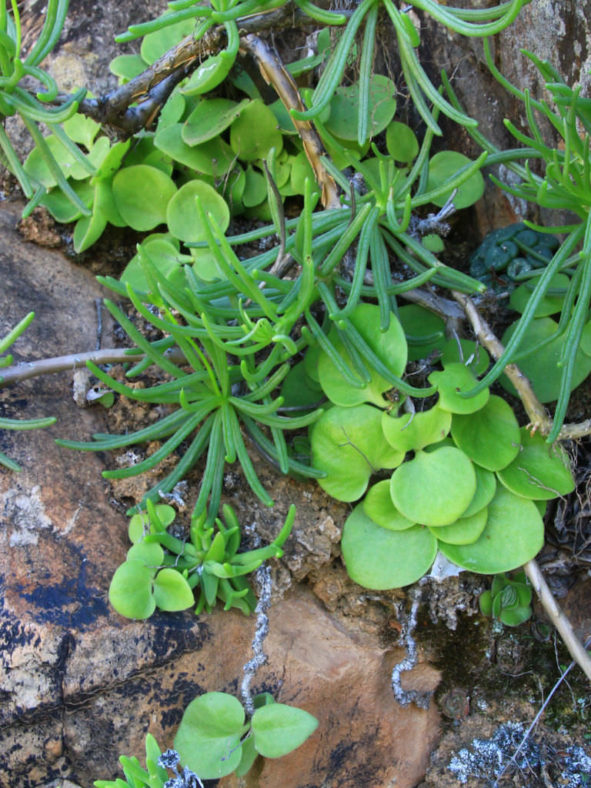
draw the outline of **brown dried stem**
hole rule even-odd
[[[254,34],[248,34],[240,39],[240,50],[251,54],[256,61],[261,73],[267,84],[271,84],[287,110],[294,109],[301,111],[306,110],[301,98],[296,84],[277,56],[263,40]],[[320,138],[311,122],[292,118],[293,123],[299,134],[308,160],[314,172],[316,179],[322,190],[322,205],[326,208],[339,208],[340,204],[336,183],[323,164],[321,158],[324,154],[324,149]]]
[[[505,367],[504,372],[518,392],[530,421],[534,429],[546,434],[550,431],[552,424],[545,409],[536,396],[528,379],[515,364],[509,364]],[[462,307],[472,326],[474,332],[479,341],[490,353],[495,360],[499,358],[504,351],[504,347],[481,315],[472,301],[467,295],[456,291],[452,291],[454,297]]]
[[[560,608],[545,580],[540,569],[535,560],[530,560],[524,567],[525,572],[541,602],[546,613],[557,630],[575,662],[580,666],[591,682],[591,656],[577,637],[569,620]]]

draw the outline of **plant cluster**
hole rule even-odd
[[[247,615],[255,609],[256,601],[253,591],[244,577],[257,569],[268,558],[282,556],[281,547],[289,536],[295,516],[295,507],[291,507],[285,523],[275,540],[266,547],[239,553],[241,535],[238,521],[231,507],[223,506],[225,525],[220,517],[215,520],[215,528],[206,526],[205,516],[194,518],[191,524],[189,541],[185,541],[168,533],[167,528],[173,523],[176,513],[173,507],[165,504],[155,505],[148,499],[147,512],[134,515],[129,522],[129,535],[133,545],[128,552],[126,560],[115,572],[109,590],[109,600],[116,611],[129,618],[146,619],[157,609],[174,612],[194,606],[194,596],[197,595],[196,614],[212,610],[218,600],[224,603],[225,611],[235,607]]]
[[[258,755],[270,758],[282,757],[300,746],[315,731],[318,721],[304,710],[275,702],[270,693],[262,693],[253,699],[255,711],[247,723],[243,705],[233,696],[222,692],[208,692],[194,699],[186,708],[174,741],[174,749],[161,753],[154,737],[148,734],[146,738],[146,768],[142,768],[137,758],[121,756],[120,761],[126,780],[98,780],[93,783],[96,788],[196,788],[203,785],[201,779],[217,779],[234,772],[239,778],[248,773]],[[174,771],[175,777],[169,779],[168,770]],[[178,769],[182,761],[183,770]]]
[[[511,576],[504,573],[496,575],[493,579],[491,589],[482,593],[479,599],[480,609],[483,614],[495,617],[507,626],[518,626],[532,616],[531,604],[532,590],[524,571],[514,572]]]
[[[394,404],[382,396],[391,386],[374,371],[363,388],[353,389],[329,356],[322,352],[301,371],[316,380],[332,404],[310,429],[312,464],[327,474],[318,483],[337,500],[354,502],[365,496],[355,507],[343,527],[342,550],[348,573],[360,585],[374,589],[396,588],[415,582],[428,571],[438,551],[460,567],[485,574],[495,574],[517,568],[535,556],[543,544],[543,502],[573,491],[574,483],[567,459],[557,447],[550,453],[543,437],[520,428],[509,404],[485,388],[476,397],[463,397],[489,365],[488,353],[470,341],[452,339],[444,344],[441,353],[442,370],[432,371],[428,378],[438,398],[430,408],[415,413],[414,405],[400,415],[400,411],[409,400]],[[379,308],[365,303],[356,309],[351,319],[384,364],[400,374],[406,363],[406,344],[402,327],[393,315],[387,333],[375,332]],[[367,489],[370,479],[387,470],[392,475]]]

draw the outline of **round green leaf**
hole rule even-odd
[[[314,184],[315,178],[313,171],[305,153],[302,151],[293,158],[290,175],[290,188],[293,194],[304,194],[304,188],[306,177]]]
[[[227,204],[214,188],[200,180],[192,180],[182,186],[171,199],[168,205],[167,220],[170,232],[176,237],[185,242],[205,241],[206,233],[199,215],[195,201],[196,197],[200,197],[205,213],[211,213],[218,227],[223,233],[228,228],[230,220],[230,213]]]
[[[232,696],[222,692],[210,692],[195,698],[186,708],[174,741],[174,747],[180,755],[182,765],[188,767],[202,779],[216,779],[231,773],[241,761],[241,750],[240,739],[243,732],[245,718],[244,709],[238,700]]]
[[[150,230],[165,222],[167,206],[171,198],[176,191],[176,187],[172,179],[159,169],[148,165],[136,165],[125,168],[117,173],[113,179],[113,196],[117,210],[127,225],[138,231],[145,231]]]
[[[394,121],[388,125],[386,132],[386,147],[393,159],[399,162],[408,163],[412,162],[418,154],[419,150],[419,144],[416,136],[413,130],[407,125],[398,121]]]
[[[142,542],[131,546],[127,553],[127,560],[131,561],[135,560],[140,561],[152,571],[152,577],[163,562],[164,554],[162,547],[156,543],[150,543]]]
[[[370,476],[382,468],[394,468],[404,459],[404,453],[395,450],[384,440],[381,425],[381,411],[364,404],[352,408],[333,407],[323,413],[319,420],[311,427],[310,435],[312,452],[312,463],[314,467],[325,472],[326,476],[317,480],[319,484],[330,496],[342,501],[354,501],[361,497],[366,489]]]
[[[487,402],[489,398],[489,388],[485,389],[474,396],[468,397],[461,396],[462,392],[468,392],[476,385],[477,381],[470,369],[460,362],[446,365],[443,371],[436,371],[431,373],[428,378],[429,382],[437,387],[439,394],[438,406],[455,414],[471,414],[481,409]]]
[[[476,412],[468,415],[454,414],[451,426],[451,433],[455,442],[474,462],[491,471],[498,471],[510,464],[519,451],[520,436],[519,425],[511,407],[500,397],[491,395],[485,406]]]
[[[182,138],[183,125],[179,123],[174,123],[162,129],[159,128],[154,139],[155,146],[176,161],[200,173],[218,178],[223,176],[231,169],[235,162],[235,156],[229,145],[219,136],[200,145],[190,146],[185,143]]]
[[[561,384],[561,370],[558,366],[562,355],[564,343],[564,334],[550,341],[547,345],[535,350],[529,355],[517,358],[516,362],[523,373],[528,377],[539,400],[544,403],[551,402],[558,398]],[[540,318],[532,320],[523,337],[520,347],[524,349],[535,346],[558,332],[558,324],[550,318]],[[576,357],[571,385],[571,390],[577,387],[591,372],[591,357],[587,355],[579,348],[576,353]],[[516,322],[507,329],[503,336],[502,341],[505,346],[517,328]],[[505,376],[501,376],[500,383],[509,393],[515,393],[515,389]]]
[[[427,572],[433,561],[437,552],[437,541],[427,528],[416,526],[404,531],[393,531],[383,528],[372,521],[364,512],[362,504],[358,504],[345,522],[341,544],[344,561],[349,575],[353,581],[366,588],[377,590],[384,590],[406,586],[417,581]]]
[[[233,123],[230,130],[230,144],[234,152],[240,159],[250,162],[267,157],[273,147],[277,156],[283,148],[283,140],[281,132],[277,126],[277,121],[272,111],[260,100],[256,99],[245,106],[238,118]]]
[[[182,38],[192,33],[194,28],[194,20],[184,20],[166,27],[163,27],[143,37],[140,52],[143,59],[149,66],[167,52],[179,43]]]
[[[372,486],[369,490],[362,503],[363,510],[368,517],[376,524],[388,530],[397,531],[407,530],[415,525],[414,521],[409,520],[400,513],[395,507],[392,500],[390,492],[390,480],[384,480]]]
[[[355,308],[350,319],[354,326],[376,355],[394,375],[400,377],[406,367],[407,351],[403,329],[395,316],[391,315],[389,328],[385,332],[379,331],[379,307],[371,304],[360,304]],[[371,381],[361,388],[354,388],[340,372],[326,353],[322,352],[319,357],[318,368],[319,381],[325,393],[333,403],[343,406],[353,406],[363,402],[372,402],[383,408],[386,404],[382,393],[392,388],[393,384],[367,366]],[[349,356],[338,336],[336,330],[331,330],[329,338],[342,357],[352,366]]]
[[[156,605],[152,591],[152,582],[154,571],[146,567],[142,560],[126,560],[114,573],[109,590],[109,600],[114,609],[120,614],[130,619],[145,619],[150,617],[155,610]]]
[[[397,509],[411,521],[425,525],[438,526],[451,524],[465,512],[473,497],[476,490],[476,477],[473,465],[467,456],[458,448],[444,447],[432,452],[418,452],[413,460],[406,462],[395,470],[391,480],[391,495]]]
[[[472,516],[487,506],[495,495],[497,483],[495,474],[474,463],[474,468],[476,475],[476,490],[472,499],[468,507],[462,516],[463,518]]]
[[[488,508],[484,507],[479,511],[472,515],[459,518],[456,522],[446,526],[434,527],[428,529],[442,542],[449,544],[472,544],[480,537],[486,525],[488,516]]]
[[[245,99],[239,103],[223,98],[201,100],[190,114],[183,126],[182,137],[186,144],[192,146],[201,144],[216,137],[232,124],[249,101]]]
[[[445,247],[444,241],[442,239],[439,235],[432,233],[422,236],[421,243],[426,249],[434,254],[438,254],[444,251]]]
[[[440,349],[446,344],[445,329],[445,323],[440,317],[425,309],[414,304],[409,304],[398,309],[398,316],[405,333],[408,345],[408,360],[412,361],[427,357],[433,350]]]
[[[220,53],[207,57],[193,73],[185,86],[181,88],[183,94],[192,96],[206,93],[212,90],[220,84],[228,75],[234,63],[234,58],[230,57],[225,51]]]
[[[304,710],[279,703],[274,703],[257,709],[252,718],[252,729],[254,736],[254,746],[258,753],[265,757],[272,758],[282,757],[298,747],[315,731],[318,725],[318,721],[315,717]]]
[[[461,168],[470,163],[470,159],[463,154],[453,151],[443,151],[434,155],[429,161],[428,172],[427,191],[439,188],[448,180],[454,177]],[[457,210],[468,207],[480,199],[484,191],[484,180],[481,172],[476,172],[458,188],[453,200],[454,205]],[[432,201],[435,205],[442,207],[451,195],[452,189],[441,198]]]
[[[172,243],[164,238],[157,238],[153,239],[151,235],[141,246],[142,252],[163,275],[168,278],[179,269],[184,258]],[[141,261],[139,252],[129,262],[121,275],[120,280],[125,283],[129,283],[134,290],[141,292],[148,292],[149,286]]]
[[[564,302],[566,290],[570,283],[570,279],[566,274],[558,273],[552,278],[547,292],[539,302],[534,313],[534,317],[545,317],[561,311]],[[526,284],[522,284],[514,290],[511,294],[509,303],[512,308],[520,313],[524,312],[532,293],[532,287]],[[535,278],[532,283],[535,284],[537,280]]]
[[[337,88],[330,104],[330,115],[325,124],[328,131],[340,140],[351,141],[357,141],[358,120],[360,101],[360,87],[358,82],[352,85]],[[368,129],[369,138],[374,137],[386,128],[395,114],[396,106],[396,88],[393,82],[386,76],[375,74],[371,77],[368,103],[369,120]]]
[[[128,526],[128,534],[130,541],[134,544],[139,543],[144,537],[151,532],[150,525],[150,518],[146,510],[132,516]],[[157,504],[155,507],[157,515],[161,523],[165,528],[174,521],[176,514],[175,509],[171,506],[167,504]]]
[[[163,568],[156,576],[154,583],[154,599],[157,607],[162,610],[173,612],[184,610],[190,607],[194,604],[194,597],[193,592],[187,581],[180,572],[173,568]]]
[[[245,171],[245,184],[242,199],[244,206],[249,207],[253,207],[262,203],[267,198],[267,184],[264,176],[250,165],[248,165]]]
[[[527,428],[522,428],[520,432],[520,442],[519,451],[512,463],[497,474],[503,485],[517,495],[530,499],[548,500],[574,491],[575,485],[566,454],[559,444],[549,445],[541,434],[530,434]]]
[[[436,443],[444,439],[449,432],[452,421],[452,414],[436,405],[426,411],[414,413],[406,413],[399,417],[392,417],[385,411],[382,416],[382,426],[386,439],[394,448],[405,452],[413,450],[417,451],[432,443]]]
[[[488,519],[484,530],[475,543],[468,545],[455,545],[440,543],[439,548],[448,559],[464,569],[483,574],[496,574],[514,569],[526,563],[534,557],[543,545],[544,529],[542,518],[533,502],[517,496],[499,485],[495,496],[488,507]]]
[[[109,69],[113,74],[121,79],[125,83],[142,73],[146,68],[147,64],[139,54],[123,54],[112,59],[109,64]]]

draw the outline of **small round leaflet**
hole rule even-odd
[[[476,476],[471,460],[460,450],[453,447],[444,447],[431,452],[419,451],[413,460],[404,463],[393,473],[391,481],[391,495],[397,509],[405,516],[414,522],[430,526],[449,525],[462,516],[470,503],[476,490]]]
[[[427,572],[433,561],[437,552],[437,540],[427,528],[416,526],[404,531],[393,531],[383,528],[372,521],[364,512],[362,504],[358,504],[345,523],[341,545],[347,571],[352,580],[365,588],[380,590],[402,587],[415,582]]]
[[[455,442],[474,462],[491,471],[498,471],[510,464],[519,452],[520,436],[519,425],[511,407],[501,398],[492,394],[485,406],[476,412],[468,415],[454,414],[451,427],[452,436]]]
[[[558,444],[548,445],[544,437],[536,433],[532,435],[526,427],[520,430],[520,451],[509,466],[498,472],[498,476],[504,486],[517,495],[530,499],[547,500],[567,494],[574,490],[575,484],[569,466],[567,456]]]
[[[543,545],[544,528],[542,519],[534,503],[512,493],[500,485],[488,509],[488,519],[484,530],[475,543],[464,545],[453,545],[440,542],[439,549],[449,560],[465,569],[482,574],[496,574],[514,569],[526,563],[534,557]]]

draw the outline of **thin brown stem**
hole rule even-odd
[[[250,53],[256,61],[260,71],[267,84],[271,84],[287,110],[294,109],[300,111],[306,110],[295,82],[278,57],[262,39],[252,33],[242,37],[240,41],[241,51]],[[315,175],[316,179],[322,190],[322,203],[325,208],[339,208],[340,204],[336,183],[325,167],[321,158],[325,152],[319,136],[311,122],[292,118],[293,123],[301,138],[304,150]]]
[[[541,602],[546,613],[557,630],[575,662],[581,667],[591,682],[591,656],[577,637],[569,620],[560,608],[545,580],[540,569],[535,560],[530,560],[524,567],[525,572]]]
[[[144,354],[128,348],[112,348],[37,360],[32,362],[22,362],[15,365],[0,369],[0,388],[38,376],[82,368],[90,361],[97,365],[140,361],[144,358]],[[171,353],[171,359],[183,361],[184,357],[179,351],[178,355]]]
[[[504,372],[519,394],[530,421],[534,428],[545,434],[550,431],[552,424],[545,409],[536,396],[530,382],[515,364],[509,364],[505,367]],[[479,341],[489,352],[495,360],[499,358],[505,350],[503,346],[487,323],[478,311],[472,300],[466,295],[456,291],[452,291],[455,299],[462,307],[472,326],[474,332]]]

